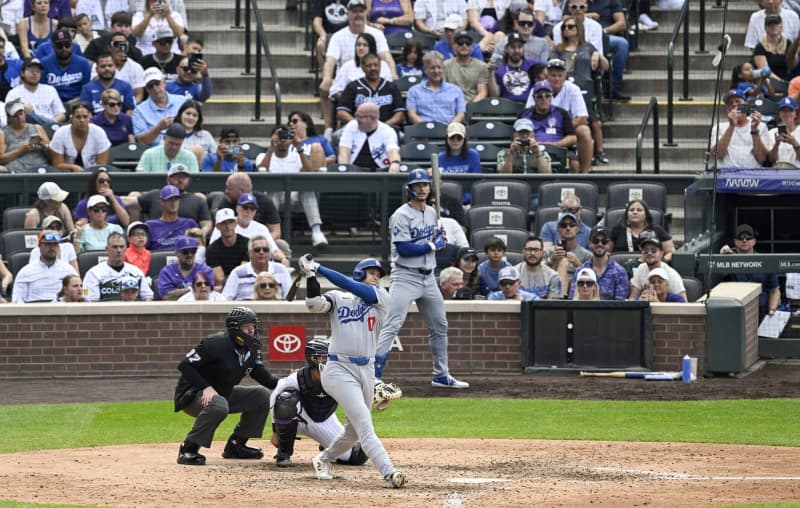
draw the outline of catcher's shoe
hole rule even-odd
[[[260,448],[251,447],[247,446],[243,443],[237,442],[232,436],[228,441],[222,454],[222,457],[226,459],[259,459],[263,458],[263,453]]]
[[[402,472],[396,471],[391,474],[386,476],[385,479],[394,488],[401,488],[408,482],[405,476]]]
[[[312,460],[312,464],[315,470],[316,476],[319,480],[333,480],[333,475],[331,463],[327,462],[323,462],[320,458],[321,454],[316,456]]]
[[[276,461],[276,465],[279,467],[290,467],[292,466],[292,462],[290,456],[283,454],[278,453],[275,457]]]
[[[177,461],[178,464],[185,465],[192,465],[201,466],[206,464],[206,458],[201,453],[199,455],[197,445],[193,446],[182,443],[179,450],[179,455]]]
[[[460,389],[465,389],[470,387],[469,383],[460,381],[449,375],[432,378],[431,386],[436,387],[445,388]]]

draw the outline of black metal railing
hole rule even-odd
[[[245,0],[244,13],[244,26],[245,64],[244,75],[253,74],[254,80],[254,121],[262,121],[261,115],[262,52],[265,56],[272,83],[275,103],[275,125],[281,124],[282,110],[281,88],[261,16],[257,0]],[[256,32],[255,70],[254,75],[251,68],[253,60],[251,46],[252,35],[251,30],[251,16],[254,20]],[[235,0],[234,28],[241,28],[241,0]]]
[[[678,146],[674,141],[674,55],[675,43],[681,32],[681,25],[683,25],[683,95],[680,99],[687,101],[692,99],[689,96],[689,37],[690,33],[689,16],[689,0],[685,0],[674,25],[670,41],[668,45],[667,66],[667,142],[664,146]]]
[[[656,174],[660,173],[659,121],[658,104],[657,98],[652,96],[649,101],[647,108],[644,114],[636,137],[635,160],[637,175],[642,173],[642,149],[645,131],[650,120],[652,117],[653,149],[653,170]]]

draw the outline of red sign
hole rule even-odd
[[[270,362],[288,362],[305,361],[305,351],[306,333],[305,326],[299,325],[271,325],[269,328],[269,354],[268,358]]]

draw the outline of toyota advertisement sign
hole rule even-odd
[[[269,330],[269,362],[305,362],[305,355],[304,351],[306,339],[306,333],[305,326],[299,325],[270,325]]]

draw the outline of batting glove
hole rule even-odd
[[[313,257],[309,252],[300,257],[298,261],[298,265],[301,271],[307,278],[316,276],[316,272],[320,266],[318,262],[314,261]]]
[[[433,241],[429,242],[428,243],[432,251],[437,251],[441,250],[445,247],[447,242],[446,237],[444,230],[439,230],[434,237]]]

